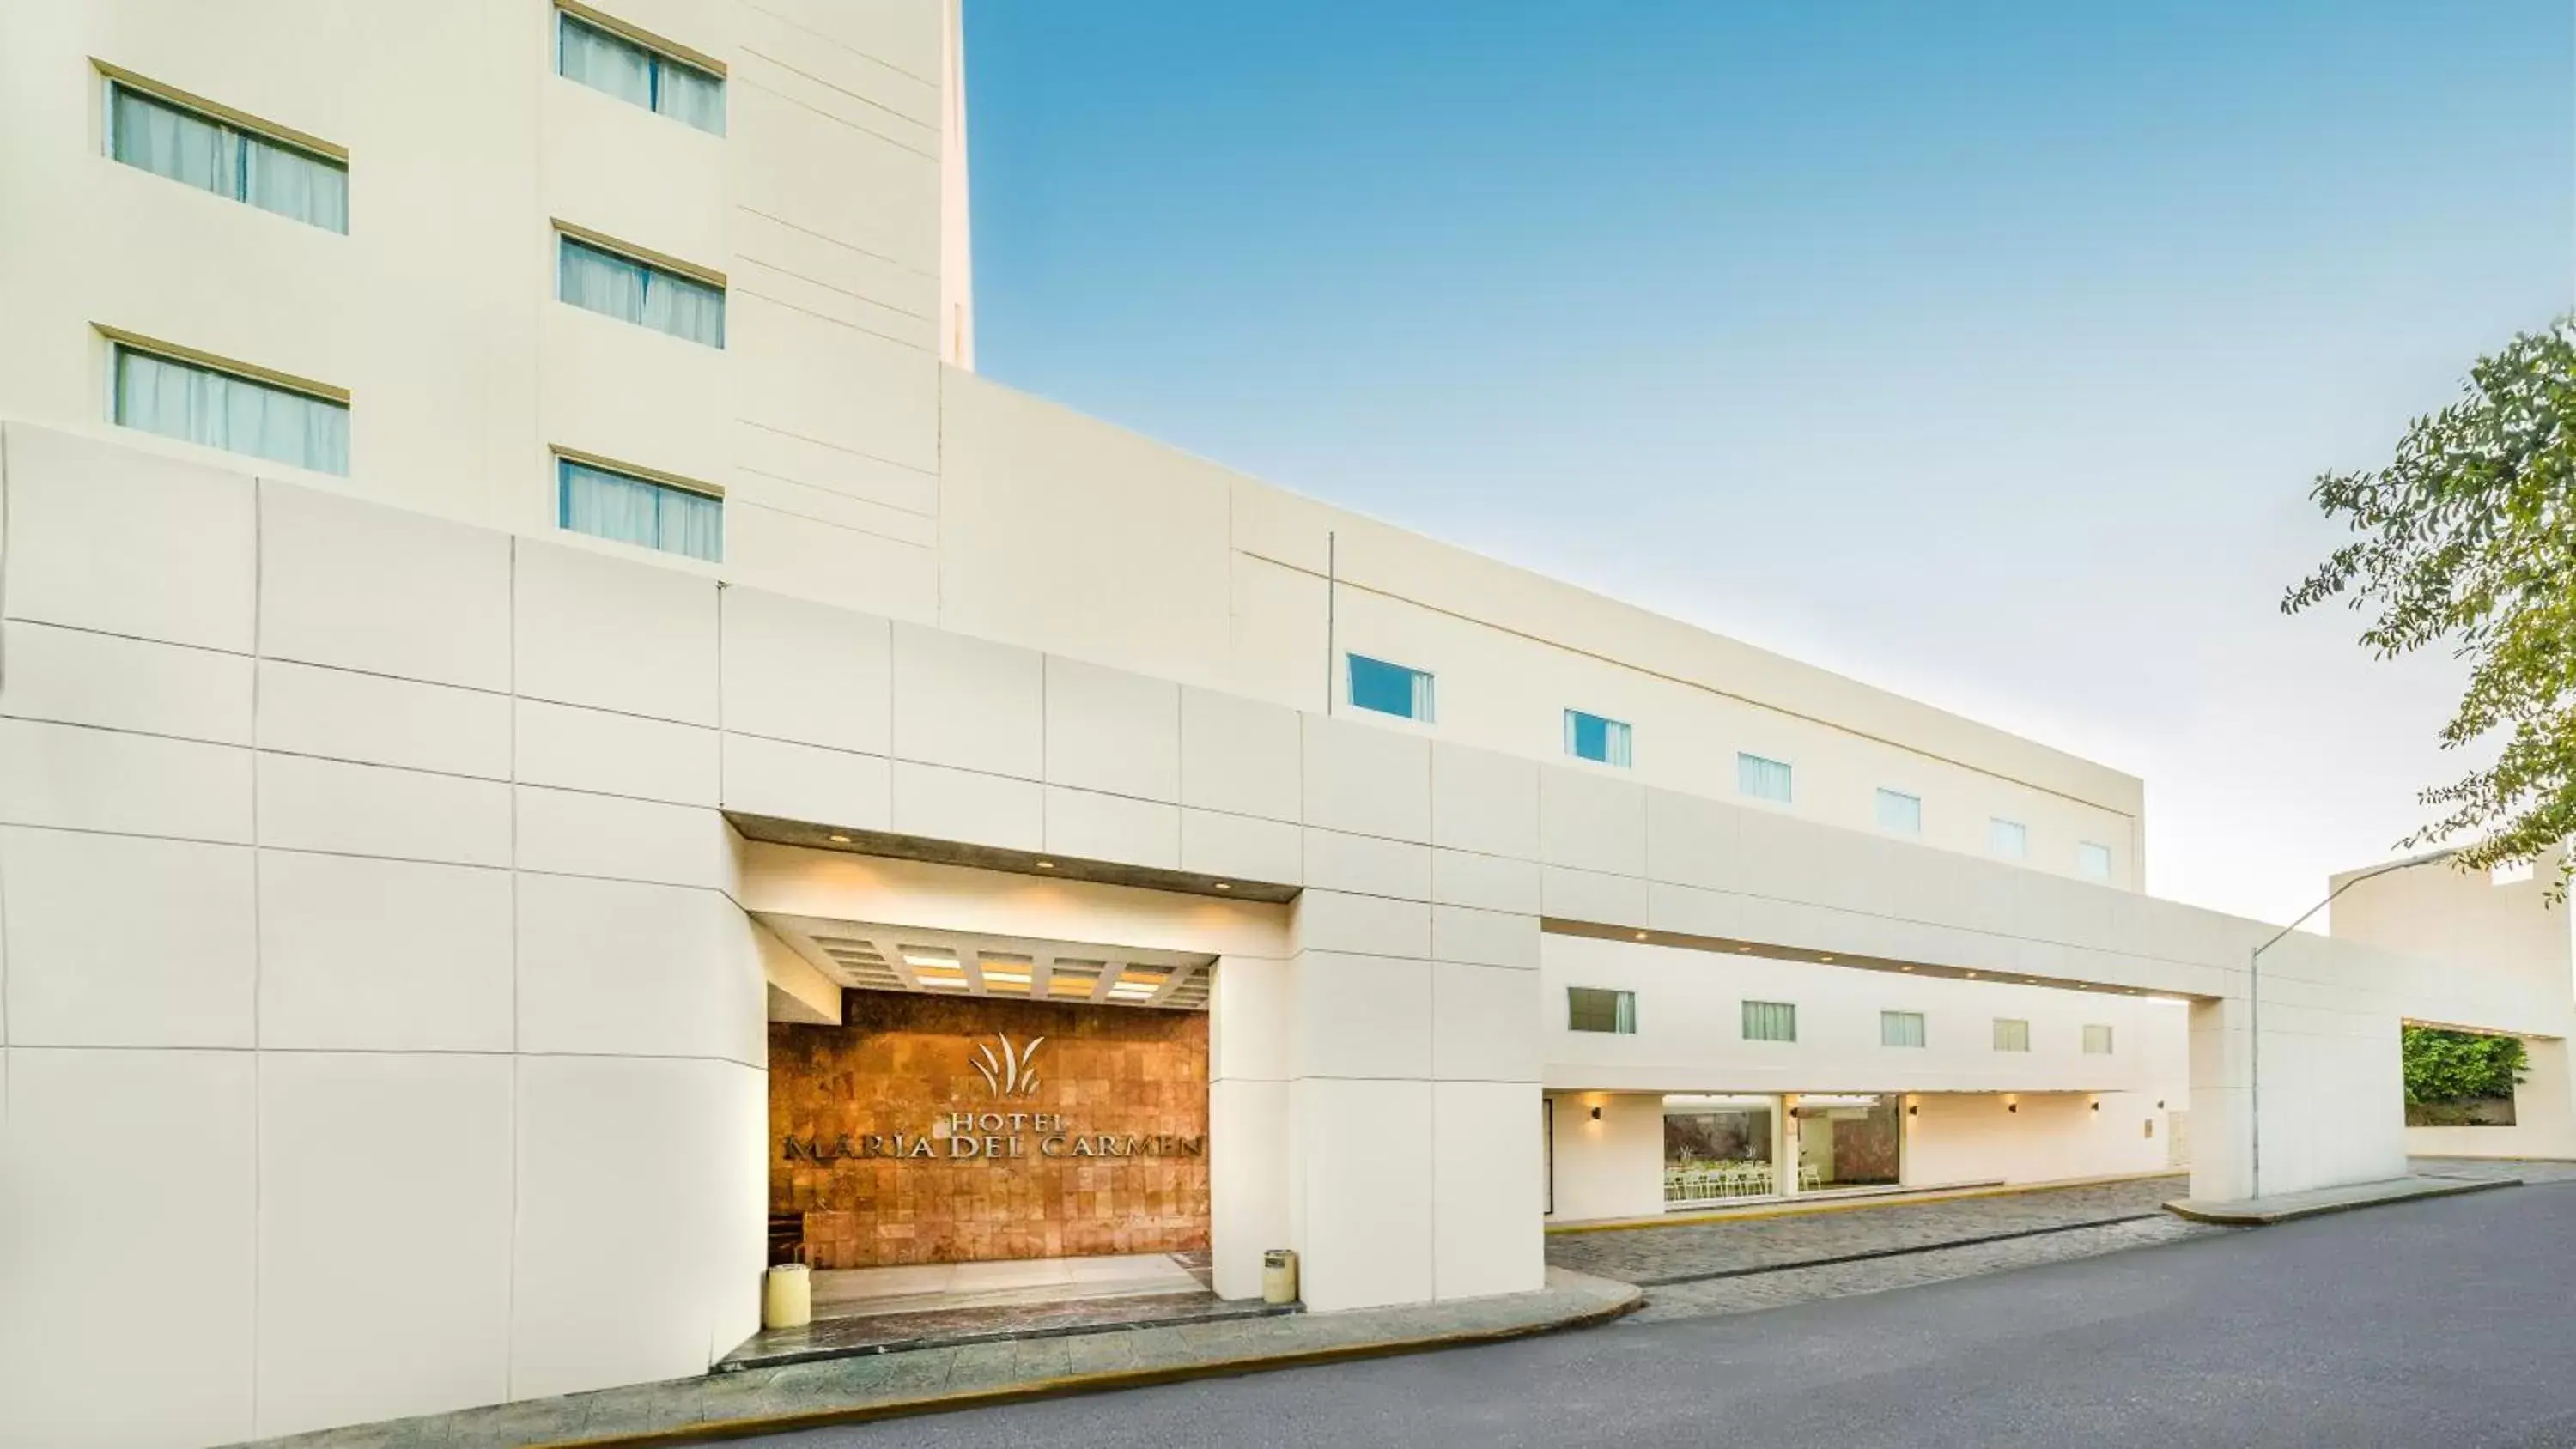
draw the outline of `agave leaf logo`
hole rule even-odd
[[[1016,1049],[1007,1034],[997,1033],[998,1054],[993,1044],[979,1044],[972,1064],[998,1099],[1033,1097],[1040,1081],[1030,1065],[1045,1037],[1035,1037]]]

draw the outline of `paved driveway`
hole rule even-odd
[[[893,1445],[946,1449],[1119,1446],[1676,1446],[2141,1446],[2523,1446],[2576,1445],[2576,1184],[2561,1183],[2371,1209],[2257,1230],[2226,1232],[2037,1268],[1761,1312],[1626,1325],[1484,1348],[1056,1401],[781,1439],[779,1449]]]
[[[1550,1233],[1546,1243],[1549,1263],[1579,1271],[1644,1285],[1674,1284],[1818,1263],[2059,1231],[2078,1227],[2163,1218],[2161,1203],[2188,1195],[2188,1177],[2179,1176],[1908,1203],[1854,1204],[1831,1211],[1631,1228]]]

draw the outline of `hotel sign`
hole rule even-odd
[[[842,1134],[828,1141],[818,1137],[784,1137],[782,1147],[786,1161],[824,1165],[853,1160],[937,1161],[995,1163],[1035,1158],[1068,1159],[1196,1158],[1205,1156],[1205,1135],[1095,1133],[1078,1131],[1063,1113],[961,1110],[943,1114],[920,1133]],[[1007,1035],[999,1035],[998,1047],[979,1045],[971,1064],[990,1096],[1003,1100],[1023,1100],[1035,1096],[1039,1078],[1030,1068],[1043,1036],[1017,1047]]]

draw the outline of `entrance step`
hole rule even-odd
[[[1255,1300],[1228,1301],[1200,1292],[996,1305],[989,1304],[820,1318],[803,1327],[763,1330],[716,1365],[718,1374],[857,1356],[1275,1316],[1299,1311],[1299,1304],[1273,1305]]]

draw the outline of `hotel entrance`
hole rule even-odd
[[[764,917],[764,925],[842,986],[838,1022],[772,1021],[769,1027],[769,1261],[810,1268],[813,1329],[792,1337],[796,1351],[904,1339],[965,1313],[1021,1329],[1073,1314],[1116,1317],[1211,1308],[1208,1130],[1210,957],[841,922]],[[779,1350],[774,1333],[751,1347]]]

